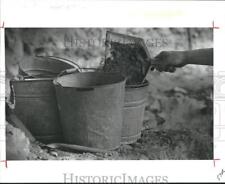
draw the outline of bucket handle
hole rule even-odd
[[[85,68],[87,67],[81,67],[80,65],[73,61],[69,59],[62,58],[57,56],[36,56],[39,57],[43,57],[53,59],[58,60],[71,65],[75,68],[76,68],[78,72],[82,72],[84,70],[100,71],[102,70],[98,68],[89,67]],[[68,69],[68,74],[73,73],[76,71],[73,72],[73,70]]]
[[[12,82],[10,79],[10,95],[8,104],[11,109],[15,109],[16,103],[15,96],[15,92],[14,88],[12,84]]]
[[[36,57],[41,57],[46,58],[53,59],[66,63],[71,65],[75,68],[80,72],[81,72],[81,67],[76,63],[71,60],[63,58],[56,56],[38,56]]]
[[[72,69],[68,69],[64,70],[58,74],[58,77],[60,77],[64,75],[75,73],[79,73],[80,71],[76,68],[70,68]]]
[[[53,84],[58,85],[62,87],[62,86],[58,81],[57,83],[57,78],[65,75],[75,73],[79,73],[79,70],[76,68],[70,68],[72,69],[68,69],[64,70],[58,74],[56,78],[53,80]]]

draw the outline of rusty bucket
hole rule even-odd
[[[78,145],[97,148],[107,150],[112,150],[118,148],[121,142],[122,120],[122,112],[124,101],[125,81],[124,77],[117,73],[91,72],[86,72],[82,73],[74,73],[61,76],[54,80],[56,90],[56,94],[60,113],[61,123],[65,142]]]
[[[15,102],[15,107],[14,112],[18,117],[26,126],[37,140],[45,143],[60,142],[62,141],[62,134],[61,127],[59,121],[59,116],[56,99],[55,90],[53,83],[53,79],[61,71],[75,67],[72,63],[68,63],[57,60],[58,59],[48,58],[35,58],[32,60],[30,60],[28,64],[24,66],[22,64],[22,69],[28,74],[33,77],[28,77],[23,80],[11,80],[11,86],[14,94]]]
[[[123,121],[122,138],[121,143],[124,144],[130,144],[135,142],[139,139],[141,135],[141,131],[143,123],[144,117],[144,113],[148,95],[147,89],[149,84],[147,80],[142,84],[136,85],[127,85],[125,91],[125,101],[123,111]]]

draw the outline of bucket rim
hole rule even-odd
[[[51,81],[55,78],[29,78],[21,80],[12,79],[11,82],[17,83],[20,82],[26,82],[39,81]]]
[[[81,86],[64,86],[60,84],[57,80],[62,77],[64,76],[54,78],[53,80],[53,84],[56,86],[58,86],[64,88],[68,88],[83,89],[98,88],[106,87],[114,84],[118,84],[125,83],[126,81],[126,77],[125,77],[119,73],[113,72],[81,72],[83,73],[78,73],[66,74],[69,75],[77,75],[86,74],[86,75],[91,73],[91,74],[95,73],[99,74],[103,74],[118,75],[121,79],[115,82],[113,82],[109,84],[97,85]]]

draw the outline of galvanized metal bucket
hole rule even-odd
[[[60,142],[62,141],[62,134],[61,127],[59,121],[59,113],[58,111],[55,90],[53,83],[53,78],[57,76],[60,72],[67,69],[76,67],[74,63],[63,62],[63,60],[59,61],[54,57],[54,61],[50,58],[36,58],[35,60],[31,60],[30,63],[22,68],[28,75],[33,76],[24,79],[24,80],[11,80],[11,86],[14,93],[15,103],[15,107],[14,112],[18,117],[26,126],[37,140],[45,143]]]
[[[123,121],[122,138],[121,143],[124,144],[130,144],[136,142],[141,136],[141,131],[143,123],[144,117],[144,113],[146,105],[148,94],[148,90],[147,92],[148,86],[149,84],[147,80],[142,84],[138,85],[126,86],[125,93],[125,100],[123,110]]]
[[[55,91],[54,87],[52,83],[53,78],[40,78],[36,79],[29,79],[21,81],[12,81],[12,85],[15,93],[15,100],[16,102],[14,111],[18,117],[25,125],[30,131],[36,139],[40,141],[45,143],[58,142],[62,141],[62,134],[60,125],[59,120],[59,115],[56,102]]]
[[[78,145],[97,148],[107,150],[112,150],[119,147],[121,142],[122,120],[123,122],[122,112],[124,101],[125,82],[125,78],[117,73],[89,72],[83,73],[75,73],[62,76],[54,80],[57,98],[64,138],[65,142]]]

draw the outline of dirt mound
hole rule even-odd
[[[6,123],[6,151],[7,155],[6,156],[7,160],[25,160],[27,159],[29,154],[30,154],[30,142],[29,140],[21,130],[12,126],[12,125],[7,122]]]

